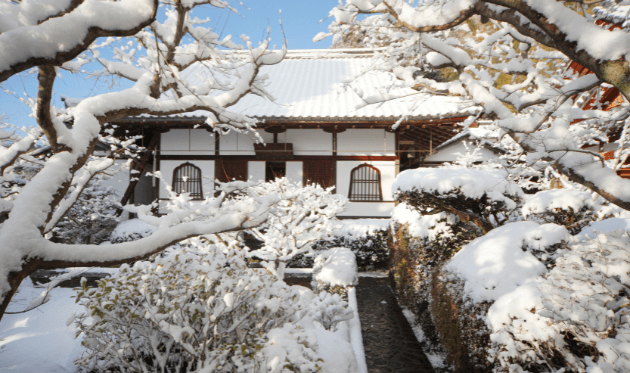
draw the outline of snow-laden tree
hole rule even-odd
[[[166,116],[194,110],[204,110],[208,116],[207,124],[218,130],[250,131],[255,121],[227,109],[248,93],[264,95],[263,79],[257,75],[262,66],[277,63],[284,57],[285,49],[274,51],[269,49],[267,39],[255,47],[243,36],[245,47],[239,46],[228,37],[221,38],[202,20],[192,15],[197,8],[234,10],[223,0],[186,0],[182,1],[134,0],[111,1],[83,0],[0,0],[0,82],[28,69],[37,67],[38,90],[36,99],[25,100],[32,107],[38,126],[28,129],[13,141],[4,142],[0,150],[0,185],[9,185],[16,179],[14,165],[44,142],[52,154],[43,163],[42,169],[23,185],[12,183],[10,196],[3,193],[2,210],[11,211],[0,227],[0,317],[23,279],[37,269],[97,265],[113,265],[145,258],[173,243],[192,236],[250,228],[263,221],[268,208],[282,198],[279,194],[252,197],[245,202],[223,194],[217,198],[211,198],[196,208],[187,207],[152,222],[160,226],[160,231],[139,241],[109,245],[106,250],[99,246],[56,244],[45,238],[66,215],[91,179],[113,165],[118,154],[132,154],[134,140],[122,141],[111,138],[105,124],[126,116],[151,115]],[[59,69],[96,76],[113,75],[132,83],[129,88],[89,97],[66,109],[53,106],[53,88]],[[192,85],[180,79],[180,72],[193,64],[203,64],[217,73]],[[109,157],[98,158],[91,155],[98,140],[112,145]],[[137,211],[149,220],[147,211]]]
[[[292,183],[287,178],[280,178],[272,182],[261,184],[256,188],[256,193],[266,195],[272,192],[282,191],[284,199],[278,203],[263,225],[250,231],[263,243],[261,249],[251,252],[251,255],[263,259],[265,268],[275,275],[280,279],[284,279],[284,273],[287,263],[300,254],[314,254],[313,245],[318,241],[332,239],[337,220],[335,216],[345,208],[347,200],[344,196],[332,193],[333,187],[324,189],[318,184],[313,184],[302,187]]]
[[[600,110],[602,102],[596,102],[591,110],[584,110],[581,104],[592,97],[597,101],[600,87],[615,87],[626,99],[630,97],[629,34],[625,29],[595,22],[593,14],[603,14],[617,6],[612,0],[601,3],[607,8],[594,8],[585,2],[536,0],[345,0],[329,12],[333,18],[328,35],[334,35],[334,41],[343,39],[346,32],[363,39],[355,41],[366,46],[385,46],[374,68],[392,71],[410,87],[439,94],[459,95],[470,98],[484,109],[482,115],[494,119],[494,124],[521,146],[529,164],[549,165],[573,181],[586,186],[620,207],[630,210],[630,181],[622,179],[616,174],[628,155],[628,105],[623,104],[606,111]],[[613,159],[604,160],[596,146],[615,140]],[[593,73],[580,75],[566,67],[573,60]],[[450,67],[453,74],[450,79],[441,79],[428,72]],[[373,103],[391,98],[385,93],[380,97],[364,97],[366,102]],[[328,36],[320,33],[316,39]]]

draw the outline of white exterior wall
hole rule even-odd
[[[350,129],[337,134],[337,154],[341,156],[363,156],[367,155],[382,156],[395,156],[395,134],[387,132],[383,129]]]
[[[127,189],[129,185],[130,181],[130,175],[128,166],[124,164],[128,161],[124,160],[116,160],[114,165],[109,168],[104,172],[106,176],[102,182],[101,185],[105,187],[110,187],[114,189],[119,193],[121,198]],[[139,173],[135,175],[136,177],[140,175]]]
[[[265,181],[265,171],[266,161],[248,161],[248,178],[255,182]]]
[[[460,155],[465,155],[468,151],[464,145],[463,141],[458,141],[444,147],[438,150],[432,154],[427,156],[424,160],[426,162],[452,162],[457,160]],[[486,148],[481,148],[479,161],[485,161],[499,156],[492,151]],[[476,145],[472,143],[468,144],[471,152],[473,151]]]
[[[339,215],[343,216],[390,217],[395,205],[392,196],[392,191],[391,187],[396,175],[396,165],[395,161],[338,161],[336,164],[336,189],[338,193],[347,197],[349,192],[351,171],[358,166],[366,163],[378,169],[381,174],[381,188],[383,196],[383,202],[349,202],[346,210]]]
[[[160,171],[165,181],[172,185],[173,172],[175,168],[187,162],[192,164],[200,168],[202,177],[202,189],[204,196],[214,190],[214,161],[210,160],[162,160],[160,163]],[[168,194],[163,182],[160,182],[159,193],[159,199],[168,198]]]
[[[215,146],[215,142],[217,138],[216,134],[209,132],[204,129],[173,129],[165,133],[161,134],[161,154],[166,155],[210,155],[214,154]]]
[[[230,133],[226,135],[220,136],[220,142],[219,151],[221,155],[253,155],[256,153],[254,151],[253,140],[246,135],[238,133],[234,131],[230,131]]]
[[[356,217],[385,218],[389,218],[391,217],[395,207],[395,202],[350,202],[346,207],[346,209],[337,216],[342,217]]]
[[[286,161],[286,177],[294,183],[302,186],[303,178],[303,162],[299,161]]]
[[[287,129],[286,132],[278,134],[278,142],[283,143],[293,143],[294,155],[315,155],[319,156],[324,155],[332,155],[333,149],[333,145],[332,134],[324,132],[322,129]]]

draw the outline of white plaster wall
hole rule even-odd
[[[347,205],[345,210],[337,216],[342,217],[384,217],[389,218],[392,214],[395,207],[395,202],[352,202]]]
[[[214,154],[216,134],[209,132],[204,129],[171,129],[170,131],[161,134],[161,154],[166,155],[178,154],[181,155],[210,155]]]
[[[293,143],[294,155],[332,155],[333,148],[332,143],[332,134],[324,132],[322,129],[287,129],[286,132],[278,134],[278,142],[283,143]]]
[[[215,143],[218,137],[216,133],[207,131],[206,129],[189,129],[190,139],[190,144],[191,152],[196,155],[213,155],[215,148]]]
[[[457,141],[438,150],[432,154],[427,156],[424,160],[426,162],[452,162],[457,160],[460,155],[465,155],[468,151],[464,145],[463,141]],[[479,153],[481,157],[478,161],[483,161],[494,158],[499,157],[494,152],[486,148],[481,148],[481,152]],[[468,144],[471,152],[473,151],[476,145],[472,143]]]
[[[349,192],[350,177],[352,169],[362,164],[368,164],[379,169],[381,176],[381,185],[383,196],[383,201],[393,201],[391,188],[396,176],[396,168],[395,161],[338,161],[336,165],[336,187],[337,193],[341,194],[347,197]],[[368,202],[368,204],[372,204],[372,202]]]
[[[395,134],[387,132],[383,129],[350,129],[337,134],[337,155],[376,155],[391,156],[395,155]]]
[[[234,131],[230,131],[230,133],[226,135],[221,136],[220,141],[220,145],[219,150],[221,155],[255,155],[253,141],[246,135],[238,133]]]
[[[114,189],[119,193],[121,198],[129,185],[130,181],[130,175],[128,166],[125,166],[126,160],[116,160],[114,165],[107,169],[104,173],[108,176],[102,181],[101,185],[105,187],[110,187]],[[138,176],[141,174],[137,173],[136,176]]]
[[[294,183],[302,186],[303,178],[303,162],[299,161],[287,161],[286,164],[286,177]]]
[[[273,133],[270,133],[265,131],[261,129],[259,129],[258,132],[266,144],[267,143],[272,143],[273,141]]]
[[[204,196],[214,191],[214,161],[210,160],[211,161],[190,160],[186,161],[178,160],[162,160],[160,163],[160,171],[165,181],[172,185],[173,172],[175,168],[184,163],[188,162],[200,168],[202,175],[202,189]],[[163,182],[160,182],[159,194],[159,198],[169,198]]]
[[[264,181],[265,179],[265,169],[266,161],[248,161],[248,178],[255,182]]]

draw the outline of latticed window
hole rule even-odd
[[[201,171],[198,167],[190,163],[187,162],[175,168],[173,176],[173,191],[176,193],[189,193],[192,198],[199,200],[203,198]]]
[[[363,164],[353,169],[351,173],[349,193],[349,200],[358,202],[365,201],[382,201],[381,178],[380,171],[376,168],[368,164]]]

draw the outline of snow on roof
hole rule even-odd
[[[488,139],[494,140],[498,140],[498,132],[494,131],[495,128],[488,129],[488,126],[481,126],[483,127],[472,128],[470,127],[461,132],[438,146],[434,149],[434,153],[435,152],[464,138],[468,138],[472,140],[477,140],[481,142],[481,144],[486,145],[492,147],[493,143],[489,142]],[[495,151],[497,149],[491,148]]]
[[[630,0],[622,0],[617,4],[618,1],[608,0],[603,3],[603,6],[599,6],[594,9],[594,15],[596,19],[606,20],[616,24],[621,24],[621,27],[627,27],[630,25],[628,21],[630,17]]]
[[[364,49],[330,50],[297,50],[289,51],[287,56],[280,64],[262,67],[260,75],[268,75],[268,84],[265,89],[274,97],[275,102],[250,93],[229,109],[230,111],[252,117],[279,120],[295,119],[302,120],[359,119],[398,119],[403,116],[412,119],[432,119],[467,116],[477,113],[479,109],[470,102],[457,97],[437,96],[418,92],[406,86],[391,73],[377,70],[373,56],[373,51]],[[211,73],[208,68],[197,63],[184,71],[181,77],[193,84]],[[204,116],[204,111],[196,111],[182,116]],[[385,101],[368,105],[361,96],[372,102]],[[390,100],[382,100],[386,97],[398,97]]]

